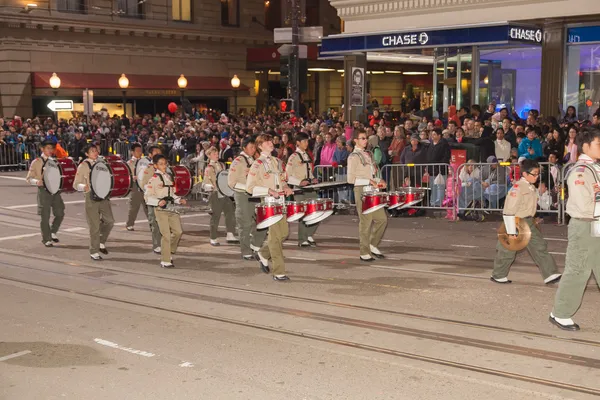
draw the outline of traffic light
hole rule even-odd
[[[280,111],[284,113],[289,113],[292,109],[293,111],[293,100],[291,99],[281,99],[280,102]]]
[[[280,58],[280,84],[282,88],[286,88],[289,86],[290,76],[290,57],[288,56],[283,56],[283,54]]]

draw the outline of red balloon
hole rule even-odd
[[[176,103],[172,102],[170,104],[169,102],[168,109],[171,113],[175,113],[176,112],[178,107],[177,107]]]

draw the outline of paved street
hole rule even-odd
[[[117,223],[107,244],[110,254],[101,262],[90,261],[82,195],[62,195],[68,210],[56,247],[47,249],[41,243],[36,205],[36,189],[25,185],[24,173],[3,173],[0,180],[0,400],[59,399],[208,399],[288,399],[585,399],[600,396],[600,318],[597,311],[600,295],[594,280],[590,280],[584,302],[575,319],[583,329],[576,333],[562,332],[547,321],[557,286],[546,286],[527,252],[520,255],[511,271],[512,286],[490,283],[498,222],[472,223],[423,218],[390,219],[382,249],[389,257],[370,265],[358,262],[358,223],[355,215],[335,215],[322,223],[316,236],[319,246],[305,251],[296,247],[296,224],[290,224],[291,237],[285,244],[286,265],[291,282],[278,284],[259,271],[257,262],[241,261],[238,247],[224,244],[225,230],[220,230],[222,246],[214,249],[208,242],[208,214],[198,211],[183,215],[184,236],[172,271],[159,268],[159,257],[152,253],[148,226],[141,211],[134,232],[125,231],[126,199],[113,200],[113,210]],[[566,228],[544,223],[542,231],[561,270],[566,248]]]

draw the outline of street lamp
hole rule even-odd
[[[238,106],[237,105],[237,97],[238,93],[237,92],[240,85],[240,80],[235,73],[233,77],[231,80],[231,86],[233,87],[234,91],[234,115],[236,115]]]
[[[53,94],[54,98],[56,98],[58,94],[58,89],[60,88],[61,82],[60,78],[58,77],[56,73],[53,73],[49,80],[50,85],[53,90]],[[56,123],[58,124],[58,114],[56,110],[54,113]]]
[[[188,81],[187,80],[183,74],[181,74],[177,81],[178,86],[180,89],[181,93],[181,97],[180,101],[181,101],[182,112],[182,116],[184,120],[186,119],[186,115],[184,105],[184,91],[187,86]]]
[[[129,84],[129,80],[126,76],[125,74],[122,74],[118,80],[119,85],[122,90],[123,97],[122,101],[123,105],[123,115],[127,116],[126,115],[126,89],[128,88]]]

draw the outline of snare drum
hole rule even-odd
[[[399,209],[407,208],[414,205],[419,203],[423,200],[424,192],[427,189],[412,187],[402,188],[405,196],[405,203]]]
[[[362,197],[362,214],[364,215],[369,214],[383,208],[387,206],[388,201],[387,198],[387,193],[371,192],[365,192]]]
[[[403,206],[406,201],[406,196],[405,192],[401,189],[400,190],[388,193],[388,209],[391,210]]]
[[[307,226],[313,225],[320,222],[324,220],[333,214],[334,210],[334,203],[333,199],[327,198],[323,198],[325,199],[320,199],[317,201],[323,205],[323,212],[320,216],[305,222]]]
[[[45,163],[43,169],[43,183],[45,188],[49,193],[54,194],[62,192],[69,193],[74,192],[73,183],[77,170],[75,163],[71,158],[63,158],[59,159],[49,158]]]
[[[256,228],[260,230],[267,228],[272,225],[280,221],[283,217],[283,206],[280,201],[264,200],[264,202],[260,204],[256,205],[255,209],[256,215],[256,220],[257,224]]]
[[[286,210],[286,214],[287,222],[295,222],[303,218],[305,214],[305,204],[302,202],[285,202]]]
[[[146,157],[144,157],[136,161],[135,167],[135,171],[136,183],[139,188],[144,192],[144,188],[141,186],[141,182],[143,182],[144,171],[145,171],[147,167],[151,164],[151,160]]]
[[[111,198],[124,197],[129,194],[131,186],[131,178],[130,171],[126,163],[120,160],[113,161],[97,161],[90,170],[90,187],[93,200],[105,200]]]
[[[308,200],[303,202],[305,206],[305,214],[303,220],[304,224],[323,215],[324,211],[324,204],[317,199]]]
[[[171,166],[172,175],[174,178],[174,194],[181,197],[185,197],[191,192],[193,185],[192,177],[190,171],[186,167],[178,165],[178,166]]]

